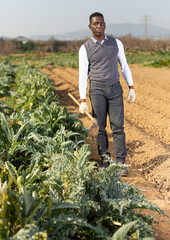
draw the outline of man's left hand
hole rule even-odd
[[[128,98],[129,102],[129,103],[133,103],[134,102],[136,97],[134,89],[129,89],[127,100]],[[130,99],[131,99],[131,100],[130,101]]]

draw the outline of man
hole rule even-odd
[[[108,140],[105,128],[106,128],[107,113],[109,116],[110,124],[113,134],[113,142],[115,155],[118,163],[125,164],[126,154],[127,156],[125,143],[124,122],[123,92],[120,83],[117,62],[119,62],[123,74],[129,88],[128,99],[131,99],[133,103],[135,99],[135,91],[134,91],[132,75],[125,57],[123,44],[118,39],[105,35],[106,24],[104,20],[104,16],[100,12],[91,13],[89,20],[90,21],[89,28],[92,32],[92,37],[81,46],[79,52],[79,88],[81,103],[79,110],[83,114],[88,108],[86,101],[87,80],[89,75],[90,84],[89,91],[93,115],[97,120],[99,127],[99,131],[97,139],[98,151],[99,155],[101,158],[101,166],[108,167],[109,163],[107,160],[110,155],[108,151]],[[127,175],[129,171],[124,171],[123,175]]]

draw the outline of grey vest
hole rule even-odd
[[[97,82],[103,85],[111,85],[119,81],[119,75],[117,63],[118,59],[118,47],[115,38],[111,37],[108,36],[108,41],[106,38],[103,44],[98,44],[94,43],[92,39],[87,40],[84,44],[85,47],[87,52],[87,55],[89,63],[89,69],[88,73],[89,75],[90,81],[99,81]]]

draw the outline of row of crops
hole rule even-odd
[[[121,167],[110,160],[110,168],[97,170],[94,163],[90,160],[90,147],[84,142],[87,132],[76,114],[70,114],[66,108],[61,105],[50,79],[38,70],[27,64],[16,67],[8,64],[0,64],[0,167],[1,171],[0,178],[0,239],[24,240],[29,239],[53,239],[57,240],[84,239],[92,240],[99,239],[153,239],[154,233],[151,226],[154,222],[154,217],[142,214],[141,210],[146,208],[165,215],[163,211],[155,205],[149,202],[140,191],[133,186],[121,181],[120,172]]]
[[[24,61],[33,64],[39,68],[43,68],[49,65],[53,66],[54,67],[65,67],[78,68],[79,63],[78,62],[78,54],[73,52],[67,53],[60,52],[54,53],[36,53],[28,52],[24,54],[13,54],[6,56],[2,56],[4,57],[0,59],[0,62],[7,62],[12,63],[19,64]],[[142,51],[138,49],[130,51],[130,50],[126,51],[126,55],[128,63],[131,64],[140,64],[144,66],[148,66],[158,68],[162,67],[166,67],[169,68],[170,66],[170,50],[150,51]]]

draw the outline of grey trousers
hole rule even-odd
[[[106,126],[107,114],[109,115],[110,125],[113,135],[113,146],[115,155],[118,162],[124,163],[127,154],[126,149],[125,141],[124,124],[124,112],[123,95],[123,91],[119,81],[112,85],[106,86],[108,85],[101,85],[96,82],[91,81],[89,90],[90,98],[92,106],[93,117],[96,118],[99,125],[99,132],[97,138],[98,152],[101,159],[103,155],[108,153],[108,140],[106,130],[105,131]]]

